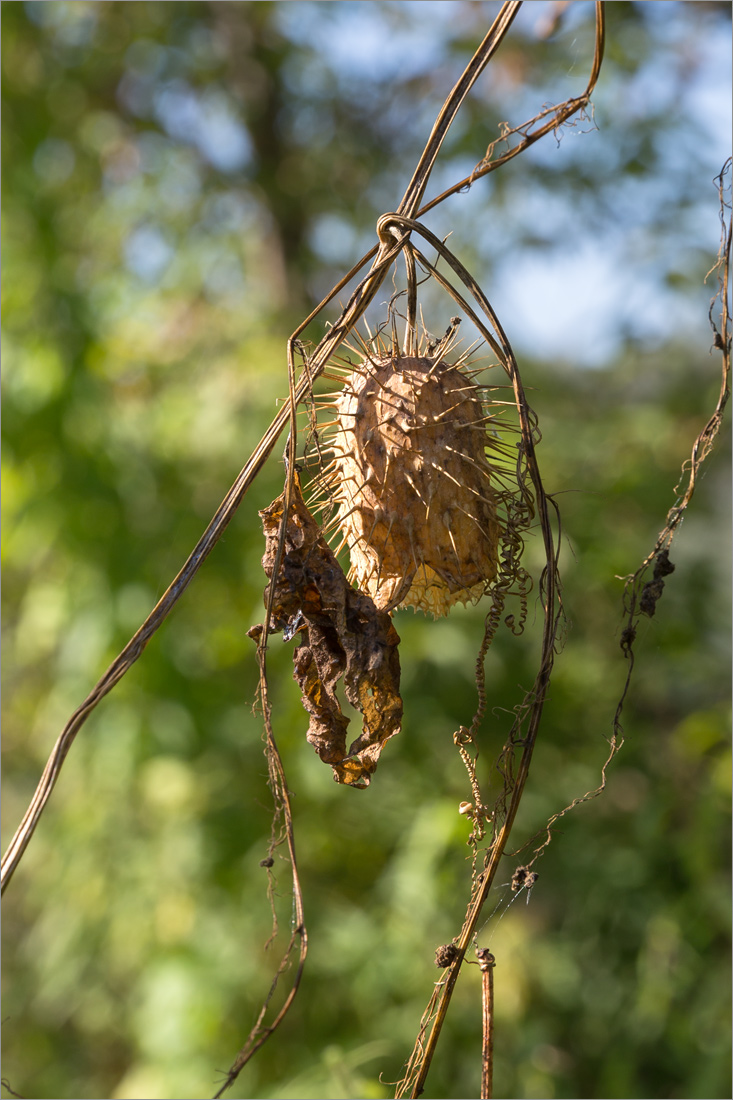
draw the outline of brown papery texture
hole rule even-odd
[[[335,403],[338,424],[333,443],[332,494],[338,505],[337,523],[349,548],[351,564],[349,579],[373,598],[378,608],[391,609],[404,604],[442,616],[457,602],[476,602],[496,574],[500,530],[486,449],[490,442],[481,391],[464,370],[428,356],[390,357],[364,362],[353,372]]]
[[[335,781],[359,788],[367,788],[385,742],[400,730],[403,709],[400,694],[399,637],[387,613],[377,609],[371,597],[352,588],[303,500],[297,479],[292,487],[281,560],[273,582],[271,629],[283,630],[286,639],[298,636],[294,656],[294,676],[301,690],[303,704],[310,717],[307,738],[323,761],[332,765]],[[285,500],[285,493],[260,513],[266,540],[263,568],[271,579],[275,573]],[[363,714],[363,731],[347,750],[348,719],[342,712],[336,688],[342,677],[347,700]],[[259,639],[263,628],[255,626],[249,635]],[[265,592],[266,604],[270,596],[270,587]]]

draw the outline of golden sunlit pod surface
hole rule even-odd
[[[455,603],[476,602],[496,573],[500,529],[486,448],[490,443],[482,391],[463,369],[427,355],[367,359],[353,371],[334,403],[336,418],[328,483],[338,510],[335,522],[349,550],[351,563],[349,578],[384,610],[407,605],[444,616]]]

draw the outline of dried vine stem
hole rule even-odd
[[[573,115],[582,114],[590,104],[590,99],[599,77],[603,58],[605,43],[605,13],[603,0],[595,0],[595,37],[593,61],[587,86],[581,95],[569,99],[560,104],[546,107],[530,120],[516,127],[505,127],[499,139],[490,144],[485,155],[469,176],[447,189],[424,206],[419,212],[419,216],[427,212],[455,193],[467,190],[478,179],[500,167],[551,132],[557,132]],[[501,142],[508,145],[510,138],[521,135],[516,145],[509,148],[499,156],[493,157],[497,147]]]
[[[482,976],[482,1031],[483,1035],[482,1050],[481,1100],[491,1100],[493,1093],[493,1041],[494,989],[493,972],[495,965],[495,956],[486,948],[481,948],[476,951]]]
[[[272,617],[275,589],[274,583],[269,589],[262,636],[257,650],[259,669],[259,694],[263,713],[269,782],[275,804],[269,852],[270,856],[281,842],[286,841],[291,870],[294,913],[290,937],[256,1021],[228,1071],[223,1084],[213,1097],[217,1100],[232,1085],[242,1070],[260,1048],[277,1029],[289,1010],[299,989],[308,950],[308,935],[305,922],[304,903],[295,850],[294,827],[291,803],[284,769],[272,728],[266,665],[268,627]],[[283,1004],[271,1023],[265,1024],[266,1015],[280,979],[287,969],[297,945],[299,953],[298,963],[291,985]],[[286,449],[286,468],[288,472],[294,470],[294,439],[291,431]],[[295,415],[295,394],[292,366],[290,376],[290,414],[293,423]],[[283,553],[285,527],[283,523],[277,551],[277,569]],[[291,475],[287,479],[285,517],[288,513],[293,483]],[[270,896],[273,918],[272,939],[277,933],[277,917],[272,896]]]
[[[661,576],[674,570],[668,560],[669,548],[694,494],[701,465],[711,452],[722,424],[724,412],[730,397],[731,355],[731,325],[730,268],[733,225],[730,200],[726,198],[726,189],[730,190],[733,161],[729,158],[716,180],[718,186],[721,227],[721,240],[717,261],[707,276],[717,271],[719,287],[711,302],[709,318],[714,337],[713,346],[721,352],[721,383],[715,407],[707,422],[692,444],[690,458],[683,463],[681,479],[674,491],[681,495],[667,514],[665,525],[658,535],[653,548],[635,572],[625,578],[624,599],[624,624],[620,638],[620,646],[628,663],[622,691],[614,714],[608,755],[602,766],[598,787],[576,798],[562,810],[551,816],[545,826],[545,840],[535,849],[531,863],[541,856],[552,840],[552,831],[554,824],[578,806],[594,799],[606,789],[608,766],[624,744],[624,734],[621,717],[630,688],[635,664],[634,642],[636,635],[636,622],[642,614],[653,614],[654,606],[662,591]],[[655,562],[655,578],[649,583],[644,580],[651,564]],[[720,304],[719,329],[713,316],[716,303]]]
[[[721,241],[717,261],[707,276],[717,271],[719,287],[710,304],[709,319],[714,335],[713,346],[721,352],[721,385],[714,410],[692,445],[690,457],[683,465],[680,480],[674,490],[680,496],[667,514],[665,525],[658,535],[654,547],[633,575],[626,578],[624,594],[625,624],[621,634],[620,644],[628,663],[626,678],[614,717],[610,756],[604,767],[600,791],[605,784],[605,768],[623,742],[622,713],[629,690],[635,662],[634,645],[636,634],[636,622],[641,614],[653,615],[655,603],[662,591],[661,577],[675,568],[668,563],[669,549],[695,491],[700,467],[710,453],[721,426],[724,412],[730,396],[731,360],[731,303],[730,270],[733,229],[733,216],[730,199],[725,196],[731,189],[731,176],[733,172],[733,158],[728,158],[716,180],[718,186],[721,229]],[[716,327],[713,315],[716,302],[720,303],[720,328]],[[644,583],[644,579],[653,561],[655,565],[653,582]],[[592,791],[583,801],[597,793]]]
[[[540,592],[544,613],[540,662],[533,686],[519,707],[502,754],[505,777],[503,790],[494,807],[492,841],[486,852],[483,871],[475,878],[463,926],[454,944],[455,954],[444,979],[436,989],[423,1016],[419,1033],[404,1076],[397,1086],[396,1097],[417,1097],[421,1095],[465,954],[474,938],[480,917],[509,838],[527,779],[554,660],[555,647],[562,610],[559,598],[557,554],[550,515],[551,502],[544,491],[535,452],[537,433],[535,419],[527,403],[515,357],[505,334],[486,297],[467,271],[440,241],[421,226],[410,225],[411,230],[420,232],[457,273],[490,321],[494,337],[460,295],[422,256],[417,256],[472,317],[484,337],[498,353],[511,381],[520,421],[522,457],[533,488],[534,505],[542,531],[546,562],[541,581]],[[521,745],[522,751],[517,771],[513,774],[514,752]],[[426,1041],[425,1033],[432,1022],[432,1027]]]
[[[278,817],[283,819],[282,829],[287,846],[291,867],[294,907],[293,923],[290,938],[261,1009],[256,1022],[226,1075],[224,1082],[215,1095],[216,1100],[232,1085],[241,1071],[266,1041],[277,1029],[287,1013],[299,989],[308,949],[308,937],[305,921],[303,897],[296,861],[292,810],[283,765],[274,738],[271,721],[271,710],[268,696],[265,657],[265,648],[258,647],[260,670],[260,693],[265,725],[269,779],[276,805],[271,851],[280,840],[275,834]],[[265,1018],[280,978],[287,968],[292,954],[297,945],[299,953],[298,965],[285,1001],[271,1023],[264,1025]],[[272,604],[271,599],[267,611],[269,617]]]

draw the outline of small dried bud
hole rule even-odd
[[[274,864],[274,859],[270,856],[269,856],[261,860],[259,866],[267,868],[271,868]]]
[[[539,873],[530,871],[526,866],[521,866],[516,868],[512,877],[511,884],[512,892],[516,893],[523,888],[530,889],[536,883]]]
[[[486,971],[495,965],[495,958],[488,948],[476,948],[476,954],[481,971]]]
[[[654,616],[656,608],[656,603],[661,596],[664,588],[664,582],[660,577],[645,584],[641,594],[639,605],[641,612],[650,617]]]
[[[675,565],[669,559],[669,554],[667,549],[661,549],[657,555],[654,571],[654,578],[657,579],[675,572]]]
[[[435,950],[435,962],[437,967],[442,968],[447,968],[452,964],[458,955],[458,951],[454,943],[450,943],[441,946]]]

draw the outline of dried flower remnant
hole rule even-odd
[[[293,485],[282,559],[277,577],[272,581],[284,509],[284,493],[260,513],[266,541],[263,568],[275,586],[270,631],[282,630],[286,641],[298,634],[298,643],[294,651],[294,676],[301,690],[303,704],[310,717],[307,738],[322,759],[331,765],[336,781],[359,788],[367,788],[385,742],[401,730],[402,702],[399,692],[400,670],[398,651],[399,638],[388,614],[377,609],[371,597],[352,588],[303,500],[297,478]],[[343,677],[346,699],[363,714],[363,732],[346,751],[346,732],[349,720],[342,712],[336,691],[337,682]],[[262,627],[257,625],[248,632],[257,640],[261,639]]]
[[[527,866],[518,866],[515,870],[512,876],[511,883],[511,889],[513,893],[517,893],[525,887],[529,892],[538,879],[538,873],[531,871]]]
[[[486,448],[491,442],[482,391],[460,364],[451,366],[443,361],[444,348],[437,354],[424,355],[367,357],[352,372],[334,403],[333,460],[324,477],[324,488],[338,507],[336,523],[349,550],[351,563],[349,579],[373,598],[377,607],[389,610],[406,605],[444,616],[455,603],[476,602],[496,574],[500,531]]]
[[[454,943],[448,943],[437,948],[435,952],[435,965],[439,968],[444,969],[452,965],[458,955],[458,949]]]
[[[641,612],[650,617],[654,617],[657,600],[661,597],[665,583],[663,578],[674,572],[675,566],[669,559],[669,555],[667,549],[661,549],[657,555],[652,580],[644,585],[641,595],[639,605]]]

